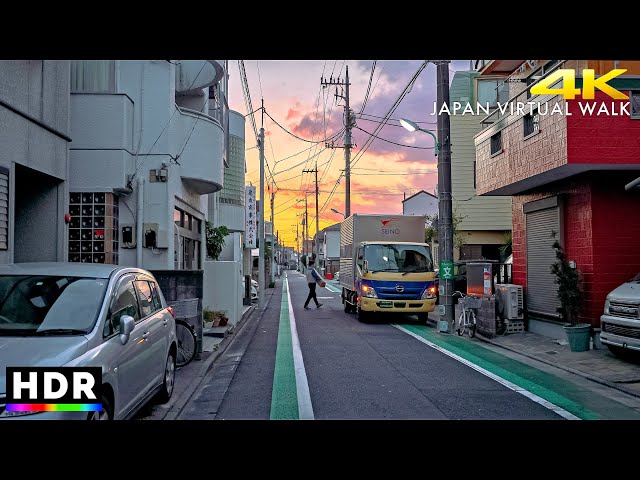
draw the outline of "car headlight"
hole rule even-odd
[[[604,314],[609,314],[610,302],[607,298],[605,301],[604,308]]]
[[[435,299],[437,295],[437,287],[433,286],[426,288],[423,293],[421,298],[424,299]]]
[[[377,295],[374,288],[370,286],[366,285],[362,285],[362,296],[364,297],[373,298],[377,298]]]

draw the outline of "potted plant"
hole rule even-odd
[[[564,327],[571,351],[577,352],[584,351],[588,351],[590,346],[591,328],[590,324],[579,322],[579,316],[584,304],[584,293],[581,274],[575,267],[570,264],[562,247],[556,237],[555,231],[551,236],[554,240],[553,247],[555,251],[556,261],[551,267],[551,272],[555,277],[555,282],[558,286],[558,290],[557,295],[561,305],[557,310],[563,316],[563,321],[567,323]]]

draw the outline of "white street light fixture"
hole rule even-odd
[[[333,208],[331,208],[331,211],[335,213],[343,216],[344,218],[345,216],[345,214]]]
[[[429,134],[433,137],[435,142],[434,152],[437,157],[439,154],[439,145],[438,140],[436,136],[432,131],[421,128],[417,123],[407,119],[401,118],[400,122],[403,127],[410,132],[421,131]]]

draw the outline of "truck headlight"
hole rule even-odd
[[[363,297],[374,298],[378,298],[374,288],[370,286],[366,285],[362,285],[362,295]]]
[[[437,287],[433,286],[426,288],[422,295],[421,299],[432,299],[436,298],[437,292]]]
[[[610,302],[607,298],[605,301],[604,308],[604,314],[609,314]]]

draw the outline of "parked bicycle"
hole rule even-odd
[[[195,358],[197,346],[197,335],[193,326],[184,320],[180,319],[175,319],[176,327],[177,348],[176,363],[176,367],[182,367],[190,363]]]
[[[475,336],[477,326],[476,315],[476,310],[481,307],[481,298],[473,295],[464,295],[461,291],[456,291],[453,295],[458,294],[461,298],[462,311],[461,312],[456,327],[457,332],[460,337],[466,332],[471,339]]]

